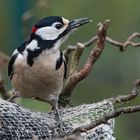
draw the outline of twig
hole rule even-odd
[[[111,37],[106,37],[106,41],[111,44],[117,47],[119,47],[120,51],[125,51],[129,45],[133,47],[140,47],[140,43],[138,42],[136,43],[132,41],[133,39],[137,37],[140,38],[140,33],[134,33],[132,34],[127,38],[125,42],[119,42],[110,38]]]
[[[77,128],[72,132],[74,133],[76,133],[87,132],[85,131],[90,130],[96,127],[97,126],[99,126],[101,124],[106,124],[109,119],[117,117],[123,114],[128,114],[136,112],[139,112],[140,110],[140,105],[136,105],[136,106],[125,107],[118,109],[115,111],[109,114],[104,115],[104,116],[97,120],[87,125],[81,126]]]
[[[132,90],[129,94],[125,95],[119,95],[115,97],[111,97],[111,98],[105,100],[111,101],[113,104],[126,102],[132,100],[136,97],[137,97],[138,93],[138,89],[140,86],[140,79],[139,79],[135,81],[134,81],[133,85],[133,89]]]
[[[68,56],[70,52],[75,50],[77,45],[69,45],[63,52],[65,56]],[[97,41],[97,36],[93,36],[91,39],[86,42],[82,43],[85,47],[89,47],[90,46],[94,43],[95,43],[96,39]]]
[[[140,110],[140,105],[136,105],[136,106],[123,107],[116,110],[112,112],[111,112],[108,114],[103,115],[102,117],[91,123],[87,125],[81,126],[77,128],[73,131],[73,133],[86,132],[88,130],[90,130],[101,124],[106,124],[109,119],[117,117],[123,114],[133,113],[135,112],[139,112]],[[124,102],[134,99],[138,94],[138,89],[140,86],[140,79],[139,79],[133,82],[133,88],[130,94],[126,95],[120,95],[116,97],[108,98],[110,99],[104,99],[107,101],[111,101],[113,103]]]
[[[127,41],[121,42],[117,41],[107,36],[106,38],[106,42],[107,42],[112,45],[118,47],[120,47],[118,48],[122,51],[125,51],[126,49],[129,45],[133,47],[140,47],[140,42],[136,42],[136,43],[132,41],[133,39],[137,37],[140,38],[140,33],[134,32],[136,33],[131,34],[126,40]],[[84,47],[88,47],[91,46],[94,42],[95,44],[96,39],[97,41],[97,36],[93,36],[90,40],[84,43],[82,43],[86,46]],[[67,55],[71,52],[69,51],[72,51],[76,49],[76,45],[69,45],[67,49],[65,51],[64,49],[64,54]]]
[[[6,100],[10,98],[10,96],[7,91],[4,85],[4,82],[2,78],[1,71],[0,73],[0,91],[3,98],[4,99]]]
[[[74,73],[75,72],[77,72],[80,58],[82,54],[85,47],[82,43],[77,43],[76,48],[73,53],[72,55],[71,62],[69,70],[70,75]]]
[[[83,43],[85,47],[89,47],[90,46],[96,41],[98,37],[96,36],[93,37],[88,41],[84,43]]]
[[[84,66],[77,72],[75,72],[69,76],[66,82],[63,91],[62,89],[62,93],[60,97],[60,105],[63,106],[67,106],[65,105],[69,102],[71,94],[75,86],[88,75],[91,71],[96,61],[97,61],[101,54],[103,49],[104,49],[106,34],[108,26],[109,26],[110,20],[106,20],[103,24],[101,23],[98,24],[98,35],[96,45],[96,47],[92,49]],[[61,100],[66,100],[66,102],[65,104],[64,101],[62,105]],[[93,40],[89,42],[91,43],[94,39]],[[88,42],[87,45],[89,44]],[[84,47],[84,44],[83,45]]]
[[[85,78],[90,72],[93,67],[93,65],[99,57],[102,51],[98,46],[98,44],[96,44],[96,47],[90,52],[93,53],[93,52],[95,53],[91,55],[91,53],[89,56],[87,62],[83,68],[77,73],[76,72],[71,75],[68,78],[62,92],[62,95],[60,97],[61,101],[64,100],[65,100],[64,103],[69,103],[70,98],[72,90],[76,86],[78,82]],[[129,45],[133,47],[140,47],[140,42],[134,43],[132,40],[137,37],[140,38],[140,33],[133,33],[127,38],[125,42],[121,42],[111,39],[113,38],[107,37],[105,38],[106,42],[113,45],[114,46],[119,47],[120,51],[125,51]],[[130,100],[136,97],[137,95],[132,93],[130,96],[130,94],[128,95],[114,97],[111,99],[109,100],[115,100],[112,102],[119,102],[119,100],[122,101],[128,98],[130,98]],[[82,44],[85,47],[83,48],[88,47],[96,41],[96,43],[98,42],[99,38],[99,32],[98,35],[93,37],[88,41]],[[68,46],[68,47],[64,52],[66,56],[67,57],[68,57],[70,53],[76,50],[77,46],[78,45],[74,45],[72,46]],[[90,63],[91,61],[89,60],[93,60],[95,62]],[[92,57],[93,55],[94,57],[94,58]]]

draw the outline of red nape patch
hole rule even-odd
[[[33,26],[32,29],[32,33],[35,33],[37,30],[37,28]]]

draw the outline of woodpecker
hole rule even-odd
[[[62,17],[56,16],[49,16],[51,17],[46,17],[37,22],[32,28],[32,31],[29,40],[24,43],[16,49],[13,53],[9,63],[8,70],[8,76],[10,77],[15,93],[18,93],[18,96],[25,98],[35,98],[50,103],[52,107],[56,110],[59,120],[60,118],[58,110],[58,101],[63,85],[63,81],[66,76],[66,70],[67,68],[65,58],[63,53],[60,49],[61,44],[67,39],[69,35],[73,32],[79,27],[92,21],[88,18],[83,18],[71,20],[66,19]]]

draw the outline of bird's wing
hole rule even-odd
[[[10,78],[11,80],[12,78],[14,73],[14,69],[13,66],[16,59],[18,55],[18,53],[14,54],[13,54],[10,60],[8,67],[8,75]]]
[[[15,60],[16,60],[19,53],[22,54],[25,49],[28,42],[26,42],[21,45],[16,49],[15,50],[13,53],[8,66],[8,75],[10,78],[11,79],[12,79],[14,72],[14,66]]]

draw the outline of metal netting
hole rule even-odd
[[[40,140],[49,139],[51,139],[62,136],[59,130],[58,124],[55,120],[55,113],[53,112],[46,113],[36,112],[30,111],[32,110],[25,109],[20,106],[16,104],[5,101],[0,99],[0,140],[28,140],[36,138]],[[103,115],[112,111],[113,107],[111,103],[105,101],[94,104],[84,105],[83,105],[72,108],[67,108],[62,110],[61,112],[62,116],[63,124],[65,128],[65,134],[71,134],[72,131],[79,126],[87,124],[95,120]],[[92,140],[113,140],[115,139],[113,135],[114,123],[114,119],[110,119],[107,124],[104,124],[97,127],[91,130],[86,133],[82,133],[81,135],[83,139]]]

